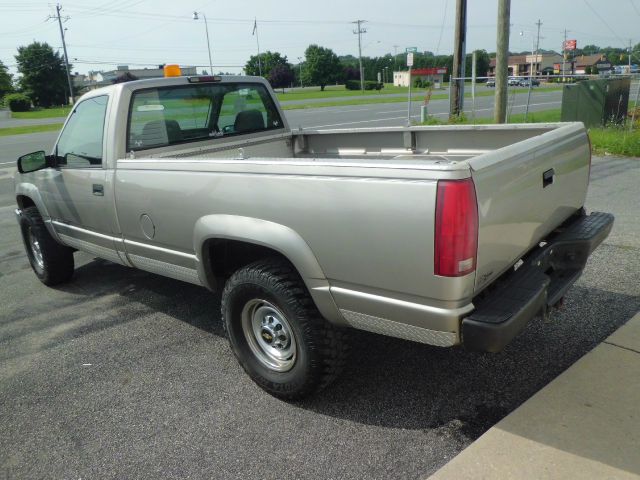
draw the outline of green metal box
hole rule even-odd
[[[627,114],[630,85],[630,78],[608,79],[589,80],[570,85],[565,85],[563,89],[561,116],[561,121],[581,121],[588,127],[602,126],[611,123],[623,123]]]

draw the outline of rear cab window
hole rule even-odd
[[[133,93],[130,108],[127,138],[127,151],[134,151],[258,132],[282,129],[283,123],[271,96],[263,85],[251,83],[218,83],[216,84],[196,84],[162,87],[140,90]]]

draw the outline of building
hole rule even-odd
[[[586,74],[588,73],[595,74],[603,72],[607,72],[613,69],[613,66],[611,62],[607,60],[606,56],[601,54],[595,54],[591,55],[583,55],[573,58],[573,69],[575,74]]]
[[[160,78],[164,77],[163,65],[156,68],[131,69],[126,65],[120,65],[115,70],[105,71],[91,71],[86,75],[74,74],[74,85],[81,93],[104,86],[113,84],[117,78],[127,73],[139,80],[154,78]],[[181,67],[182,75],[188,76],[191,75],[197,75],[197,67]]]
[[[428,81],[434,83],[438,82],[442,84],[444,75],[447,74],[447,67],[433,67],[431,68],[419,68],[411,70],[411,77],[414,82],[419,79],[422,81]],[[400,86],[409,87],[409,71],[397,71],[393,73],[393,86]]]
[[[508,76],[531,76],[533,65],[533,75],[538,75],[551,72],[557,62],[562,62],[562,56],[554,53],[549,54],[537,53],[539,54],[514,55],[508,57]],[[493,77],[495,75],[496,60],[494,56],[490,61],[488,76]]]

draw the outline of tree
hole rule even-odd
[[[284,92],[284,87],[289,87],[293,82],[294,78],[294,74],[290,65],[287,64],[283,65],[280,64],[273,67],[268,74],[267,78],[273,88],[282,88]]]
[[[18,47],[18,53],[15,57],[18,71],[21,75],[19,82],[20,89],[31,98],[35,106],[48,107],[54,105],[66,104],[69,94],[64,61],[61,55],[53,50],[51,46],[46,43],[34,42],[27,46]]]
[[[7,94],[13,92],[12,75],[8,73],[7,67],[0,61],[0,100]]]
[[[589,45],[585,45],[582,49],[582,53],[585,55],[590,55],[595,54],[600,52],[600,47],[596,46],[597,45],[587,44]]]
[[[322,92],[327,84],[332,83],[339,79],[342,73],[343,68],[336,54],[330,49],[311,44],[305,51],[305,68],[303,72],[303,82],[309,85],[319,85]]]
[[[476,76],[481,77],[487,76],[490,64],[490,59],[489,55],[484,49],[474,51],[476,54]],[[470,78],[472,74],[472,54],[467,54],[465,61],[465,75]]]
[[[244,69],[246,74],[257,76],[261,75],[266,78],[275,66],[279,65],[288,66],[287,56],[282,56],[279,52],[266,51],[266,52],[260,54],[260,65],[258,62],[258,55],[251,56],[247,62]]]

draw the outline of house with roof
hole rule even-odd
[[[545,72],[550,72],[553,68],[555,63],[562,62],[562,56],[554,53],[537,53],[539,54],[512,55],[508,57],[508,76],[531,76],[533,70],[533,75],[539,75]],[[490,77],[495,76],[496,59],[495,57],[490,60],[488,75]]]

